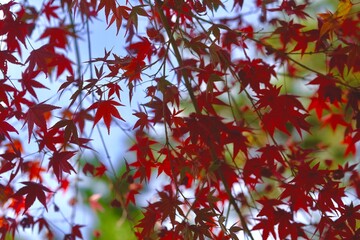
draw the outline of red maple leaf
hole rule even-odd
[[[272,136],[276,128],[285,133],[289,135],[291,134],[286,127],[286,124],[289,123],[296,129],[300,136],[302,136],[301,130],[309,131],[311,125],[304,119],[309,116],[309,115],[301,103],[296,96],[288,94],[280,95],[280,87],[278,88],[272,86],[268,89],[263,89],[259,90],[257,106],[259,108],[265,108],[270,106],[271,110],[264,114],[262,120],[263,126]]]
[[[148,130],[151,125],[150,121],[148,117],[148,114],[144,113],[146,112],[137,112],[133,113],[133,115],[139,118],[135,124],[134,125],[133,129],[135,129],[139,127],[140,131],[143,131],[144,127]]]
[[[21,65],[21,64],[12,54],[12,52],[8,51],[0,51],[0,69],[5,75],[7,74],[8,66],[8,62],[15,64],[17,64]]]
[[[132,53],[137,54],[137,58],[140,60],[144,60],[146,57],[150,58],[152,53],[152,45],[150,41],[146,37],[142,37],[140,38],[142,41],[134,43],[130,45],[129,44],[128,50]]]
[[[239,78],[241,83],[241,89],[240,91],[244,90],[248,85],[255,91],[257,92],[260,88],[261,84],[263,84],[268,87],[272,86],[270,85],[271,76],[272,76],[276,77],[276,73],[274,69],[274,66],[271,66],[266,63],[260,59],[255,59],[251,61],[241,61],[240,63],[241,69],[238,73]]]
[[[108,130],[109,135],[110,133],[110,126],[112,118],[113,117],[117,118],[121,120],[125,121],[121,116],[118,111],[116,107],[117,106],[123,106],[123,105],[115,101],[110,99],[110,100],[99,101],[92,104],[87,110],[97,109],[94,119],[94,123],[93,127],[99,122],[102,117]]]
[[[73,226],[70,234],[66,234],[64,239],[74,239],[78,238],[83,239],[82,232],[81,234],[80,228],[85,226],[81,225],[76,225],[74,226]]]
[[[55,51],[54,47],[50,44],[47,44],[37,49],[32,50],[28,58],[26,59],[25,64],[29,63],[28,64],[28,66],[27,70],[30,71],[34,71],[37,66],[37,70],[43,71],[46,76],[48,74],[49,62],[53,59],[55,55]]]
[[[43,176],[42,174],[46,172],[46,169],[44,169],[39,161],[27,161],[29,162],[24,162],[24,170],[28,172],[29,174],[29,179],[30,181],[34,180],[38,180],[41,182],[42,182]]]
[[[40,35],[39,40],[47,38],[49,38],[49,44],[51,44],[59,48],[65,49],[68,45],[68,38],[69,36],[76,37],[76,35],[68,30],[71,28],[68,26],[62,26],[58,27],[52,27],[46,28],[44,32]]]
[[[34,88],[38,88],[49,89],[41,83],[35,80],[35,79],[38,75],[41,72],[39,71],[27,71],[22,73],[21,84],[24,90],[27,91],[33,96],[37,99],[37,95],[34,89]]]
[[[126,6],[118,6],[112,16],[109,23],[107,28],[108,28],[116,21],[117,35],[121,27],[123,18],[127,19],[129,18],[129,14],[128,12],[132,9]]]
[[[1,102],[5,103],[6,106],[9,106],[9,103],[8,96],[10,92],[16,92],[16,89],[14,87],[7,84],[6,85],[6,80],[0,80],[0,102]],[[1,61],[0,63],[1,64]],[[1,66],[0,67],[1,69]]]
[[[116,0],[100,0],[97,10],[98,11],[99,11],[104,8],[105,10],[106,21],[108,21],[108,17],[111,11],[114,13],[112,14],[116,14],[117,6],[116,8],[117,2]]]
[[[62,180],[62,176],[63,172],[70,174],[72,170],[75,174],[76,172],[72,165],[67,161],[76,154],[76,151],[62,151],[64,152],[55,151],[49,161],[48,169],[52,168],[55,175],[56,175],[57,179],[60,182]]]
[[[322,102],[330,100],[330,102],[334,104],[341,101],[342,90],[337,86],[336,87],[336,83],[337,79],[333,76],[330,74],[326,75],[319,75],[307,84],[312,85],[319,85],[319,88],[317,92],[319,97]]]
[[[326,125],[330,124],[331,127],[334,132],[336,130],[338,125],[347,126],[349,126],[349,122],[348,124],[344,119],[344,116],[341,114],[330,113],[322,118],[322,127],[326,126]]]
[[[44,113],[46,113],[52,111],[52,110],[60,108],[60,107],[42,103],[38,103],[40,104],[35,104],[29,108],[27,113],[25,117],[25,121],[24,125],[27,124],[28,126],[29,142],[30,142],[32,131],[33,131],[34,125],[36,125],[43,131],[47,131],[46,119],[45,118]]]
[[[97,167],[96,166],[94,176],[97,177],[95,176],[100,177],[104,175],[104,174],[107,170],[106,166],[102,164],[99,164],[101,165]]]
[[[25,186],[18,190],[13,196],[14,197],[19,197],[25,195],[26,195],[25,202],[25,208],[24,213],[26,212],[28,208],[32,206],[36,199],[40,200],[39,201],[45,208],[47,211],[46,201],[46,197],[45,192],[51,192],[49,189],[41,184],[34,182],[26,181],[28,182],[20,182],[25,185]]]
[[[8,140],[12,141],[11,136],[10,138],[9,132],[16,132],[18,135],[18,132],[13,126],[8,123],[8,119],[7,119],[9,112],[10,111],[4,110],[0,112],[0,136],[5,136]]]
[[[137,232],[136,235],[140,238],[138,239],[143,239],[147,236],[151,236],[149,235],[154,231],[154,227],[156,223],[156,221],[160,219],[161,215],[161,214],[154,205],[150,204],[147,208],[146,206],[146,212],[143,213],[144,216],[135,227],[136,228],[141,228],[140,232]]]
[[[55,11],[60,7],[58,6],[53,6],[53,4],[54,0],[50,1],[47,2],[47,3],[43,5],[42,11],[45,15],[49,22],[51,17],[56,18],[58,19],[59,17],[57,13]]]
[[[39,151],[43,150],[45,146],[52,151],[56,151],[56,145],[64,142],[64,135],[62,131],[59,131],[59,129],[49,129],[51,130],[46,130],[38,133],[38,134],[40,137],[37,141],[39,144]]]
[[[85,175],[87,175],[87,173],[91,173],[89,174],[94,175],[95,170],[95,166],[93,164],[87,163],[86,163],[83,168],[83,170],[82,170]]]

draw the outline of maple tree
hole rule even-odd
[[[117,214],[112,225],[129,224],[133,238],[149,239],[360,239],[360,180],[357,145],[360,140],[360,65],[360,2],[345,0],[334,1],[333,5],[321,5],[322,1],[268,0],[178,0],[132,1],[100,0],[12,1],[0,4],[0,150],[0,239],[14,238],[25,228],[46,239],[84,239],[86,226],[74,216],[80,214],[76,207],[86,202],[98,217],[106,208]],[[104,31],[113,30],[114,38],[125,40],[121,51],[96,44],[96,48],[105,49],[102,55],[94,56],[91,29],[102,18],[105,23]],[[83,181],[102,182],[108,188],[108,196],[104,198],[93,189],[81,186]],[[144,207],[139,204],[143,192],[154,182],[158,185]],[[108,150],[126,145],[127,153],[117,162]],[[59,230],[47,212],[62,216],[68,228]],[[121,132],[131,143],[108,142],[107,137]],[[74,196],[66,203],[73,209],[69,217],[64,213],[62,197],[67,194]],[[80,47],[87,44],[86,60],[81,60]],[[98,229],[93,232],[93,238],[99,238],[106,233]],[[101,156],[95,142],[99,142],[105,156]]]

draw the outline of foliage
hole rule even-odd
[[[84,239],[84,226],[73,217],[83,196],[94,211],[117,212],[120,223],[126,221],[126,226],[133,226],[133,233],[140,239],[258,239],[259,235],[264,239],[359,239],[360,177],[357,159],[357,144],[360,139],[360,74],[360,34],[358,3],[350,0],[339,0],[334,10],[318,9],[318,2],[286,0],[221,1],[217,0],[144,0],[123,2],[114,0],[44,0],[40,7],[31,5],[31,1],[11,1],[0,5],[3,17],[0,21],[1,48],[0,53],[0,145],[1,203],[0,224],[1,240],[10,235],[15,238],[21,229],[29,229],[49,240],[59,234],[46,213],[55,208],[55,214],[63,214],[58,202],[66,192],[73,190],[77,193],[70,203],[74,214],[65,220],[70,226],[61,233],[64,239]],[[92,56],[92,47],[103,48],[91,45],[90,27],[103,17],[108,27],[116,30],[116,38],[125,39],[124,53],[105,48],[103,56]],[[132,156],[117,164],[108,154],[110,143],[103,139],[119,128],[132,139],[128,149]],[[107,186],[111,195],[99,201],[99,195],[87,194],[80,187],[81,178],[99,180]],[[105,160],[82,162],[84,151],[96,153],[92,140],[94,127],[99,130],[99,138],[107,153]],[[138,218],[139,196],[155,179],[162,179],[154,196],[142,208],[142,218]],[[89,45],[89,58],[84,62],[80,61],[79,43]],[[146,97],[136,99],[136,91],[145,91]],[[135,121],[124,113],[126,107],[131,109]],[[57,92],[49,98],[43,99],[45,95],[55,88]],[[105,132],[98,129],[104,122]],[[11,68],[20,74],[14,77]],[[102,237],[97,230],[94,237]],[[123,164],[122,171],[115,166]]]

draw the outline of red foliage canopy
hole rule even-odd
[[[54,214],[62,213],[56,198],[70,190],[78,191],[81,179],[87,177],[91,182],[101,178],[108,183],[111,200],[102,204],[120,209],[134,228],[134,235],[140,239],[239,239],[241,235],[248,238],[305,239],[360,239],[360,180],[357,145],[360,139],[360,81],[360,24],[359,3],[348,0],[337,0],[333,10],[324,13],[318,2],[286,0],[223,1],[215,0],[145,0],[120,2],[115,0],[45,0],[40,4],[32,6],[30,1],[11,1],[0,5],[0,146],[0,238],[5,239],[7,234],[16,235],[19,230],[27,228],[35,229],[47,239],[54,238],[54,229],[45,212],[54,208]],[[92,56],[91,26],[102,17],[106,23],[104,30],[115,28],[114,38],[124,39],[123,52],[105,48],[103,56]],[[121,131],[132,140],[120,171],[107,150],[126,145],[107,141],[101,128],[103,122],[109,135]],[[157,176],[162,179],[153,198],[142,208],[143,216],[137,222],[130,209],[138,205],[137,197]],[[63,232],[64,239],[84,239],[83,224],[71,218],[66,221],[72,226]],[[83,159],[84,150],[98,156],[90,138],[104,145],[106,156],[93,161]],[[88,59],[81,61],[80,44],[88,43]],[[101,211],[98,199],[91,198],[90,205]],[[77,195],[69,203],[72,207],[82,201]],[[99,136],[92,135],[95,126]],[[123,92],[129,95],[124,99]]]

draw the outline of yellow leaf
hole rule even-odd
[[[334,14],[330,13],[330,12],[322,14],[319,14],[320,18],[323,20],[323,24],[320,30],[320,38],[329,32],[331,37],[332,32],[336,29],[343,23],[350,11],[353,5],[351,1],[349,0],[339,0],[338,4],[337,9]]]
[[[341,21],[341,23],[339,22],[340,25],[343,22],[350,11],[353,5],[350,0],[339,0],[339,4],[338,4],[336,12],[334,13],[334,17],[335,17]]]

